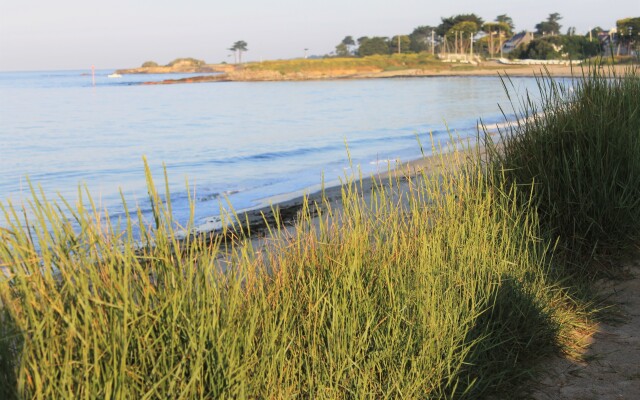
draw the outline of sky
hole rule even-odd
[[[409,33],[419,25],[439,25],[441,18],[464,13],[475,13],[488,22],[500,14],[508,14],[514,21],[517,30],[533,30],[536,23],[545,20],[550,13],[560,12],[563,33],[570,26],[576,27],[576,33],[583,33],[596,26],[608,29],[615,26],[616,19],[640,16],[640,0],[618,0],[611,2],[584,0],[513,0],[509,1],[483,0],[441,1],[407,0],[237,0],[230,1],[194,0],[112,0],[106,1],[78,0],[0,0],[0,71],[86,69],[94,65],[99,69],[138,67],[147,60],[165,64],[178,57],[193,57],[210,63],[233,62],[229,49],[235,41],[243,40],[248,43],[248,51],[243,58],[248,61],[303,57],[305,47],[310,55],[329,54],[345,36],[390,36]]]

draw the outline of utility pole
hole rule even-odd
[[[470,32],[470,53],[471,61],[473,58],[473,34],[474,33]]]
[[[398,35],[397,38],[398,50],[398,54],[401,54],[401,44],[400,35]]]
[[[431,52],[433,56],[435,53],[435,40],[434,36],[435,34],[434,30],[431,30],[431,45],[432,43],[431,49],[432,50]]]
[[[489,44],[490,50],[490,55],[492,59],[494,54],[493,43],[493,32],[491,29],[489,34],[490,36],[490,46]]]

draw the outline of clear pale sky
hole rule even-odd
[[[512,17],[518,30],[533,30],[535,24],[545,19],[550,13],[559,12],[562,16],[562,31],[573,25],[580,34],[596,26],[608,29],[614,26],[617,19],[640,16],[640,0],[593,1],[589,0],[519,0],[505,1],[473,0],[451,1],[394,0],[235,0],[220,2],[201,0],[112,0],[106,1],[76,0],[0,0],[0,70],[84,69],[94,65],[98,68],[119,68],[139,66],[144,61],[152,60],[164,64],[178,57],[194,57],[212,63],[232,60],[227,49],[237,40],[245,40],[248,44],[247,60],[302,57],[305,48],[309,48],[309,54],[323,55],[331,52],[344,36],[390,36],[409,33],[418,25],[439,25],[441,17],[464,13],[475,13],[487,21],[505,13]]]

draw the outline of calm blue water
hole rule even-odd
[[[368,80],[297,82],[240,82],[145,86],[137,84],[142,81],[166,79],[166,75],[137,75],[109,80],[106,75],[113,71],[98,71],[94,88],[86,71],[55,71],[51,72],[0,72],[0,201],[19,203],[29,198],[26,178],[41,186],[51,198],[58,193],[72,201],[76,200],[78,185],[86,185],[96,201],[116,215],[121,210],[119,189],[129,202],[148,210],[142,157],[146,155],[159,187],[162,183],[162,163],[166,164],[177,220],[185,221],[188,215],[187,182],[191,191],[195,191],[197,220],[218,215],[220,202],[226,197],[237,210],[258,206],[271,196],[296,192],[320,183],[323,173],[325,182],[337,182],[349,167],[346,142],[354,165],[361,167],[365,174],[387,168],[386,159],[406,161],[421,157],[416,135],[430,149],[430,131],[438,139],[448,141],[447,127],[461,136],[474,136],[478,119],[491,123],[504,121],[497,103],[510,107],[499,78],[452,77]],[[513,78],[520,93],[535,86],[531,78]]]

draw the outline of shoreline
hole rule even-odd
[[[204,222],[197,224],[189,231],[178,231],[181,240],[188,235],[205,236],[212,238],[226,231],[236,234],[248,227],[251,234],[244,237],[251,239],[263,236],[276,221],[274,211],[280,215],[279,222],[286,228],[295,225],[298,214],[306,200],[310,206],[327,202],[334,206],[341,207],[342,191],[347,184],[357,184],[366,200],[370,198],[371,189],[380,184],[388,186],[389,179],[396,183],[402,183],[421,173],[428,175],[450,171],[447,167],[460,164],[461,159],[468,159],[473,154],[484,154],[484,149],[478,136],[469,136],[455,139],[442,145],[438,150],[407,161],[396,159],[393,164],[389,161],[385,170],[362,174],[358,166],[354,166],[354,178],[346,183],[342,178],[328,183],[328,187],[320,183],[289,192],[272,195],[256,200],[260,203],[255,206],[237,210],[225,209],[226,216],[232,216],[224,223],[222,214],[203,218]],[[494,143],[498,143],[502,132],[516,125],[514,121],[510,121],[481,125],[479,120],[476,129],[480,129],[480,135],[488,135]],[[238,225],[238,220],[242,221],[242,228]],[[232,217],[237,213],[237,218]]]
[[[320,210],[329,205],[334,210],[342,210],[342,194],[345,187],[352,184],[357,186],[361,196],[368,202],[375,187],[396,185],[400,194],[406,189],[405,184],[409,179],[421,174],[430,176],[449,171],[451,166],[461,165],[461,159],[468,159],[472,153],[481,152],[480,145],[473,137],[459,138],[453,143],[447,143],[446,147],[435,153],[427,154],[419,158],[407,161],[396,160],[394,164],[389,163],[386,170],[359,175],[359,166],[354,166],[354,176],[347,181],[342,179],[331,182],[324,188],[322,183],[291,192],[273,195],[261,199],[259,205],[245,209],[235,210],[226,209],[224,214],[204,218],[204,222],[198,224],[189,231],[177,231],[179,240],[185,239],[187,235],[204,236],[210,241],[219,236],[234,236],[254,242],[269,236],[269,231],[279,224],[285,232],[294,229],[300,213],[306,202],[314,220]],[[489,134],[494,138],[498,135],[497,128],[502,129],[509,124],[494,124]]]
[[[410,178],[422,173],[429,175],[450,171],[449,166],[461,165],[461,159],[468,159],[473,154],[485,154],[478,136],[470,136],[461,138],[455,138],[453,142],[447,142],[436,151],[411,160],[395,160],[394,166],[390,161],[386,169],[362,175],[359,166],[354,166],[354,178],[346,183],[339,179],[328,183],[326,187],[321,183],[285,193],[270,195],[259,200],[259,205],[237,210],[225,209],[226,222],[221,214],[203,218],[204,222],[197,224],[188,231],[184,230],[177,231],[178,239],[182,240],[189,236],[204,236],[209,240],[225,234],[237,235],[248,228],[249,234],[240,236],[251,241],[263,238],[276,223],[275,213],[279,215],[279,222],[286,231],[294,227],[306,200],[315,215],[317,213],[316,205],[321,206],[328,203],[333,207],[342,208],[342,190],[348,184],[357,184],[362,191],[361,195],[368,201],[375,186],[383,185],[388,186],[391,180],[395,184],[403,184]],[[501,133],[515,125],[515,121],[507,121],[480,126],[478,121],[477,128],[489,136],[494,143],[499,142]],[[240,225],[237,220],[243,221]]]
[[[507,65],[495,63],[487,63],[478,67],[464,64],[445,64],[441,67],[420,69],[416,68],[402,69],[387,71],[382,70],[372,71],[350,71],[338,70],[334,71],[310,70],[303,72],[289,72],[285,73],[274,70],[262,70],[240,69],[215,75],[207,75],[178,79],[167,79],[160,81],[148,81],[141,84],[146,85],[157,85],[195,83],[230,82],[258,82],[293,81],[351,80],[368,79],[415,78],[444,77],[493,77],[506,75],[513,77],[534,77],[544,75],[555,77],[573,77],[582,75],[588,65]],[[630,65],[615,65],[609,67],[618,75],[624,75]]]

